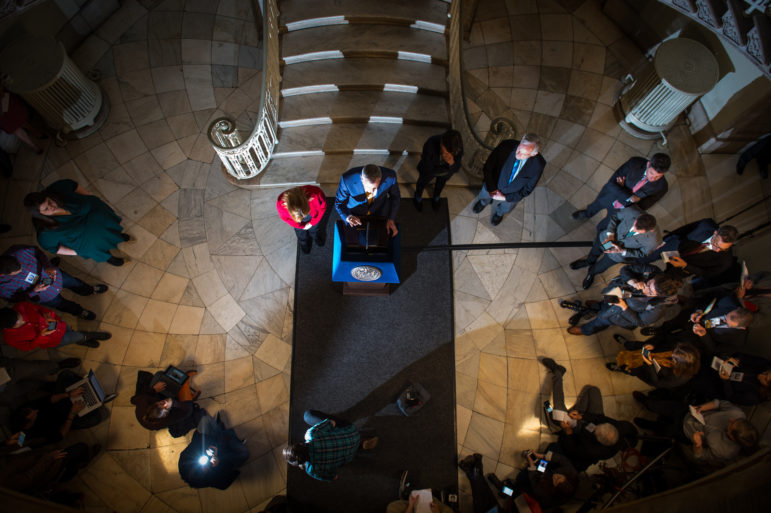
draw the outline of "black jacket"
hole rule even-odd
[[[516,140],[504,140],[495,148],[486,161],[483,170],[486,189],[491,193],[497,189],[505,195],[507,202],[517,202],[532,193],[541,175],[546,164],[545,159],[539,154],[529,158],[514,180],[510,183],[499,186],[502,168],[511,153],[515,151],[520,141]]]

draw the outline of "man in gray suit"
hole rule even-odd
[[[595,275],[603,272],[617,263],[628,263],[652,253],[662,242],[661,236],[655,218],[651,215],[646,213],[637,206],[631,205],[624,209],[614,211],[611,215],[609,221],[600,223],[598,227],[598,235],[587,257],[575,261],[570,264],[571,269],[589,268],[582,286],[587,289],[592,285]]]

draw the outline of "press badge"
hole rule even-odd
[[[30,284],[34,284],[38,277],[38,274],[32,272],[28,272],[26,277],[24,281]]]

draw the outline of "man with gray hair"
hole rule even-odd
[[[517,203],[533,191],[546,165],[546,161],[539,153],[540,138],[536,134],[528,133],[523,136],[521,141],[511,139],[502,141],[493,151],[488,158],[483,168],[484,183],[473,207],[473,213],[480,213],[488,204],[493,203],[493,214],[490,222],[494,226],[500,223],[504,215],[514,209]]]
[[[400,193],[395,171],[385,167],[369,164],[365,166],[352,168],[343,174],[335,198],[335,208],[342,219],[351,227],[361,225],[362,221],[359,216],[369,215],[387,217],[387,229],[391,237],[395,237],[398,232],[395,221],[400,201]]]
[[[544,357],[539,361],[550,371],[552,382],[553,408],[551,414],[553,421],[561,427],[558,442],[549,445],[547,450],[560,453],[568,457],[577,471],[583,471],[591,465],[614,456],[622,447],[622,436],[628,438],[635,437],[637,432],[633,425],[624,421],[618,421],[604,415],[602,396],[599,388],[587,384],[580,393],[574,406],[568,410],[564,403],[563,376],[566,371],[565,367],[556,363],[552,358]]]

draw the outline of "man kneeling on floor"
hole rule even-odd
[[[291,445],[285,448],[283,453],[288,463],[304,469],[309,476],[322,481],[332,481],[338,478],[337,469],[354,459],[360,447],[365,450],[373,449],[377,444],[377,437],[373,437],[362,440],[359,430],[348,421],[316,410],[307,410],[304,414],[304,421],[311,426],[305,433],[305,442]]]

